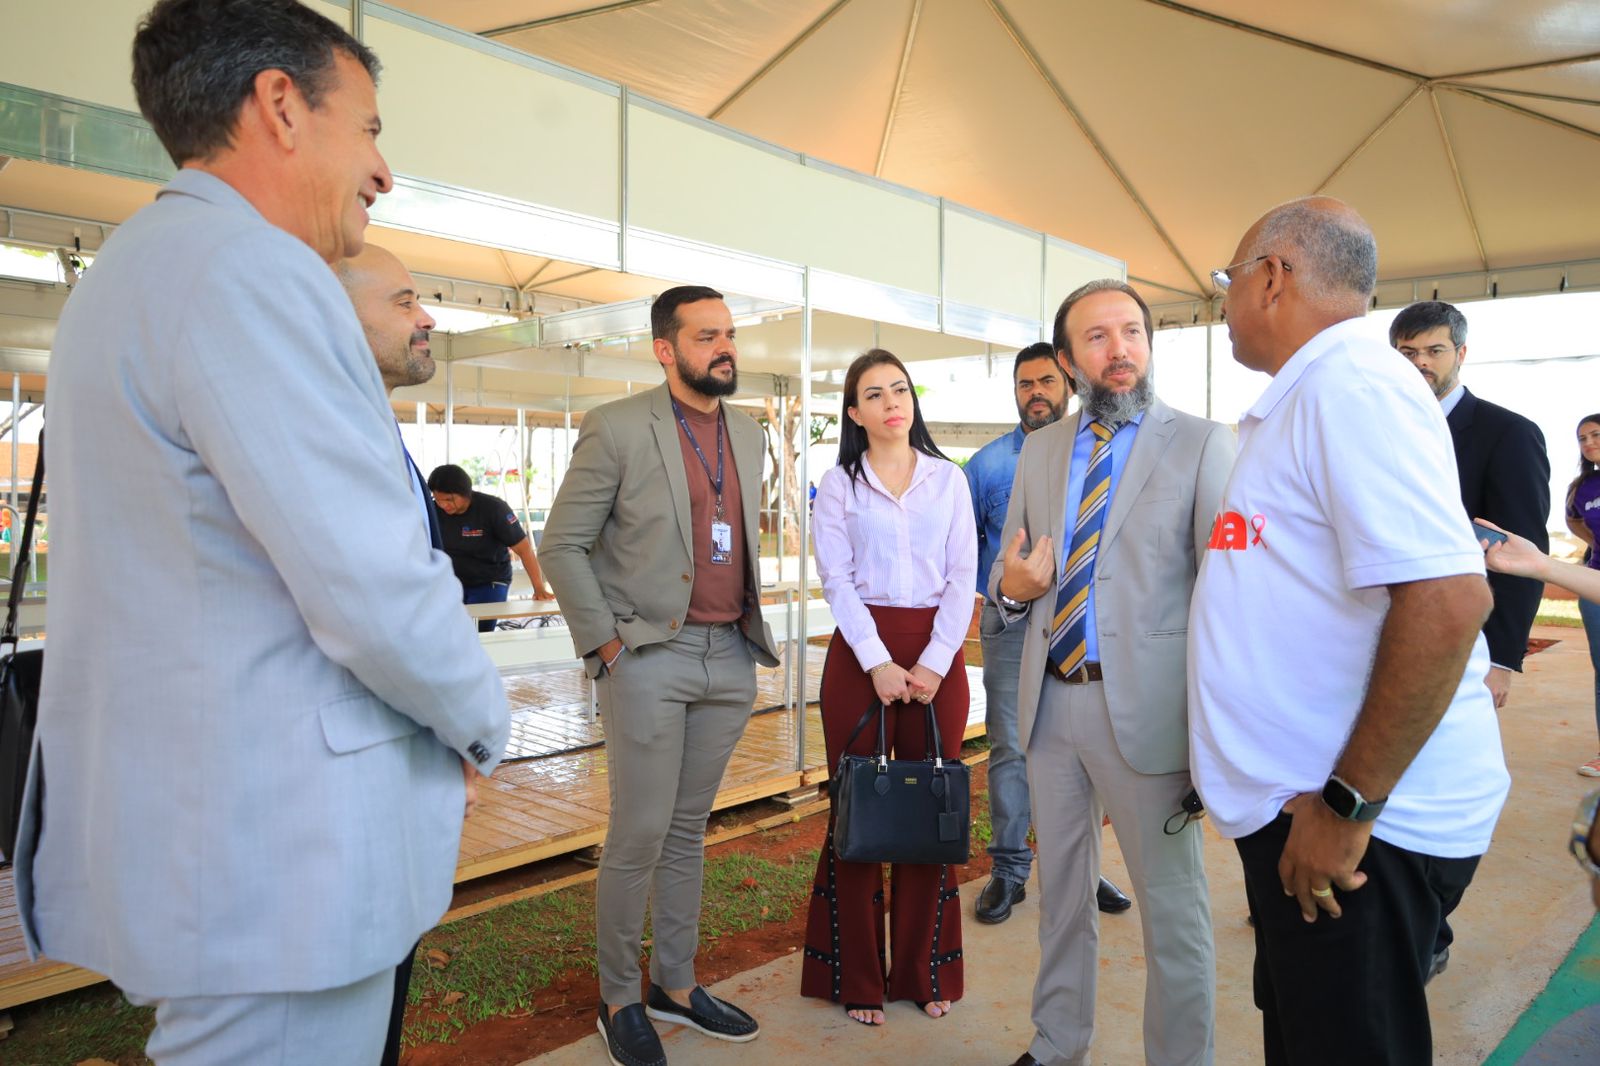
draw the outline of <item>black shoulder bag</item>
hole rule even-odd
[[[44,441],[41,433],[35,469],[22,536],[15,546],[15,559],[6,620],[0,635],[0,848],[8,860],[12,858],[22,814],[23,797],[37,719],[39,691],[43,660],[43,649],[18,651],[18,615],[26,581],[32,540],[44,475]]]
[[[875,755],[843,755],[829,785],[835,807],[834,852],[843,861],[960,865],[969,858],[970,800],[969,768],[957,760],[942,760],[940,736],[932,703],[924,705],[930,747],[923,761],[887,758],[885,707],[874,700],[844,746],[846,751],[876,714],[878,722],[878,743]]]

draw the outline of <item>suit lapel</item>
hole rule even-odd
[[[651,401],[654,434],[660,452],[685,550],[691,560],[694,556],[690,502],[676,416],[673,412],[669,387],[663,384],[655,391]]]
[[[1114,539],[1169,443],[1175,431],[1175,419],[1170,409],[1157,398],[1147,410],[1130,449],[1126,467],[1118,477],[1116,491],[1108,510],[1102,532],[1100,550],[1104,551]]]
[[[1064,418],[1057,424],[1060,440],[1050,442],[1056,446],[1048,449],[1046,455],[1049,492],[1049,526],[1056,553],[1056,572],[1059,573],[1059,562],[1064,557],[1072,532],[1067,529],[1064,511],[1067,494],[1067,480],[1071,475],[1071,460],[1081,419],[1081,412]]]

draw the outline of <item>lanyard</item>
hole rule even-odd
[[[720,404],[718,410],[717,437],[717,467],[715,477],[711,472],[710,466],[687,421],[676,398],[672,398],[672,406],[677,419],[701,464],[716,494],[716,515],[719,522],[724,514],[723,501],[724,469],[724,414]]]

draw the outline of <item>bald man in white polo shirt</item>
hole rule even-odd
[[[1439,922],[1460,900],[1489,841],[1509,786],[1491,694],[1482,682],[1490,661],[1480,629],[1491,606],[1482,553],[1456,494],[1452,442],[1440,408],[1420,378],[1362,320],[1376,281],[1376,245],[1364,220],[1337,200],[1316,197],[1276,207],[1246,233],[1229,268],[1216,272],[1237,361],[1274,378],[1240,423],[1240,446],[1193,595],[1189,659],[1191,758],[1195,782],[1221,833],[1237,842],[1256,931],[1255,998],[1262,1012],[1266,1065],[1341,1063],[1423,1066],[1433,1060],[1424,984]]]

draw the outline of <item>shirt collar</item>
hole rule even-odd
[[[1025,440],[1026,433],[1020,420],[1009,436],[1013,452],[1019,454]]]
[[[1245,413],[1240,420],[1264,420],[1297,383],[1299,379],[1314,362],[1347,340],[1360,335],[1364,325],[1364,318],[1352,318],[1334,324],[1321,331],[1303,345],[1279,370],[1261,396]]]
[[[1463,399],[1465,392],[1464,386],[1458,383],[1452,391],[1440,400],[1441,411],[1447,418]]]
[[[1089,428],[1094,419],[1087,416],[1087,412],[1083,412],[1078,425],[1077,436],[1084,436],[1092,432]],[[1147,408],[1135,414],[1125,425],[1131,424],[1136,427],[1140,426],[1148,410]],[[1118,432],[1123,427],[1118,426]]]

